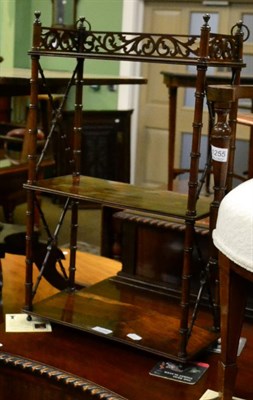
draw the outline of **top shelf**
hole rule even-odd
[[[232,34],[219,34],[210,32],[209,20],[210,16],[207,14],[203,15],[203,24],[198,35],[163,34],[136,32],[128,32],[96,31],[92,30],[91,25],[85,17],[80,17],[73,29],[68,29],[60,27],[47,27],[41,25],[40,16],[40,12],[36,10],[35,14],[33,44],[29,54],[34,57],[48,56],[57,57],[67,57],[79,59],[95,59],[108,60],[149,62],[171,64],[194,65],[196,66],[206,64],[213,66],[231,67],[241,69],[244,65],[240,53],[240,49],[243,41],[242,28],[243,24],[240,20],[231,30]]]
[[[68,197],[82,201],[87,201],[114,207],[117,208],[127,208],[135,210],[139,210],[167,216],[171,216],[181,218],[185,218],[186,215],[188,195],[165,190],[158,190],[150,189],[129,184],[85,176],[80,176],[80,182],[74,183],[72,175],[67,175],[38,181],[33,184],[27,183],[23,186],[27,189]],[[197,203],[197,211],[196,216],[189,217],[196,220],[206,217],[209,214],[210,198],[202,197]]]

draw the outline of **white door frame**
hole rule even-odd
[[[131,161],[130,172],[130,182],[134,184],[135,178],[136,157],[137,135],[138,114],[139,98],[139,85],[119,85],[118,100],[118,110],[134,109],[131,121],[131,142],[130,157]],[[144,9],[144,0],[123,0],[122,30],[124,32],[141,32],[143,27]],[[120,62],[120,76],[140,76],[140,63],[132,62]]]

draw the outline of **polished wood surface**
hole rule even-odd
[[[31,94],[30,109],[32,116],[29,127],[31,134],[29,138],[29,172],[27,190],[26,303],[25,310],[32,311],[33,305],[33,275],[32,271],[33,259],[32,241],[34,225],[33,219],[36,193],[38,191],[66,197],[65,209],[71,202],[71,265],[69,269],[69,288],[75,288],[76,261],[75,257],[78,232],[78,201],[91,201],[111,207],[127,207],[183,218],[185,222],[184,258],[182,275],[181,308],[178,336],[178,357],[184,362],[187,358],[187,347],[192,330],[190,322],[190,302],[192,263],[192,252],[194,244],[195,220],[206,215],[208,204],[199,198],[199,187],[198,180],[204,97],[207,67],[232,67],[235,81],[238,82],[241,69],[244,65],[242,58],[243,38],[241,21],[232,28],[233,35],[212,34],[208,14],[203,15],[203,24],[198,35],[179,35],[140,33],[108,32],[92,31],[90,23],[84,18],[80,18],[74,30],[51,29],[41,25],[41,13],[37,10],[33,26],[33,43],[29,54],[31,58]],[[192,126],[192,146],[190,154],[190,176],[187,196],[166,191],[162,192],[149,191],[145,188],[138,188],[132,185],[95,180],[88,181],[87,177],[80,176],[81,154],[81,139],[83,99],[83,81],[84,63],[86,59],[108,60],[161,63],[166,64],[191,65],[196,67],[196,88],[194,116]],[[38,82],[40,71],[39,58],[48,56],[71,58],[77,60],[74,71],[75,83],[74,127],[71,144],[66,143],[65,154],[72,167],[72,175],[43,183],[40,181],[37,185],[36,167],[40,164],[42,157],[36,163],[36,135],[38,116]],[[49,244],[57,243],[57,237],[49,237]],[[56,120],[61,118],[61,107],[56,112]],[[217,171],[217,185],[219,186],[219,171]],[[65,92],[67,98],[69,91],[68,85]],[[223,53],[224,46],[230,51]],[[135,288],[135,282],[131,282],[131,287]],[[218,328],[218,317],[214,326]],[[159,334],[157,340],[163,340]],[[74,85],[72,79],[69,85]]]
[[[121,281],[116,277],[112,277],[88,288],[69,292],[69,291],[62,292],[38,303],[34,302],[30,315],[37,315],[67,326],[71,326],[77,329],[104,336],[100,331],[107,330],[106,337],[126,344],[150,351],[165,357],[180,361],[178,354],[178,338],[180,311],[180,303],[171,304],[169,296],[146,288],[138,288]],[[200,328],[197,323],[193,330],[188,346],[188,358],[192,358],[204,348],[209,346],[211,342],[217,340],[218,336],[217,332],[212,331],[212,322],[210,317],[210,327],[206,329]],[[136,335],[138,340],[132,339],[131,335]],[[170,328],[165,329],[166,325]]]
[[[246,113],[244,114],[240,113],[239,115],[238,113],[237,119],[237,123],[248,126],[252,127],[253,125],[253,116],[252,112],[251,114]]]
[[[73,198],[84,201],[89,201],[107,206],[122,208],[128,208],[151,212],[159,214],[174,216],[181,218],[185,218],[185,211],[187,207],[187,195],[165,190],[156,190],[148,189],[129,184],[85,176],[81,176],[75,184],[71,175],[59,177],[38,181],[34,184],[25,184],[24,187],[31,190],[37,191],[37,190],[67,197],[70,196]],[[199,219],[208,215],[210,203],[210,199],[202,196],[197,205],[198,214],[192,219]]]
[[[223,346],[222,348],[221,361],[219,365],[219,372],[220,386],[219,390],[222,395],[221,400],[231,400],[235,392],[235,385],[238,371],[237,366],[237,350],[241,334],[244,312],[249,292],[249,285],[247,279],[252,282],[253,278],[252,273],[241,268],[235,264],[221,253],[219,254],[220,277],[220,282],[222,289],[220,292],[220,298],[222,310],[221,315],[221,335]]]
[[[30,94],[30,81],[29,83],[31,73],[30,69],[16,68],[7,68],[2,64],[0,67],[0,95],[3,97],[22,96]],[[47,74],[48,78],[53,86],[53,90],[57,93],[66,85],[71,75],[69,73],[60,71],[48,71]],[[43,88],[41,85],[40,89],[43,93]]]
[[[0,354],[1,376],[0,394],[1,398],[26,399],[42,399],[37,392],[39,387],[40,396],[48,396],[54,394],[56,400],[61,399],[86,398],[84,394],[78,394],[78,387],[72,392],[72,396],[66,397],[68,385],[66,381],[60,379],[56,387],[50,387],[50,377],[46,374],[36,372],[36,367],[44,367],[45,372],[51,365],[51,373],[55,369],[64,371],[86,380],[92,381],[130,400],[175,400],[175,398],[185,400],[198,400],[207,389],[218,390],[218,363],[221,355],[203,352],[197,356],[196,360],[209,363],[210,367],[201,379],[193,386],[148,375],[151,368],[164,357],[162,357],[93,335],[56,324],[52,325],[53,329],[51,333],[5,333],[4,313],[19,313],[23,305],[24,291],[25,260],[23,256],[15,256],[7,254],[2,262],[4,279],[0,332],[2,345]],[[253,383],[252,379],[253,361],[253,345],[252,324],[245,321],[242,336],[247,338],[246,346],[238,360],[238,378],[236,384],[235,395],[248,400],[253,399]],[[77,273],[77,279],[88,284],[93,284],[114,274],[122,267],[117,262],[85,253],[78,253],[77,259],[79,267]],[[58,292],[43,280],[38,295],[37,302]],[[205,327],[208,322],[208,314],[203,311],[199,314],[198,321],[199,325]],[[30,365],[21,359],[30,360],[32,371],[20,365]],[[3,360],[6,353],[11,356],[9,364]],[[25,392],[27,386],[30,392]]]

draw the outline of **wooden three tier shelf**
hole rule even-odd
[[[193,357],[217,338],[217,333],[212,324],[208,330],[190,322],[190,281],[192,266],[192,251],[195,245],[194,235],[196,222],[208,216],[210,221],[210,235],[214,226],[219,203],[224,195],[226,185],[225,178],[227,169],[231,168],[230,161],[213,163],[213,172],[215,176],[214,198],[200,197],[198,178],[203,107],[206,90],[206,74],[208,67],[230,68],[232,72],[231,83],[239,83],[241,69],[244,65],[242,61],[242,48],[243,42],[242,23],[238,23],[229,35],[210,33],[208,14],[203,17],[204,22],[199,35],[164,35],[144,33],[104,32],[93,31],[88,21],[84,18],[80,18],[74,29],[43,27],[40,20],[40,13],[36,11],[33,34],[33,44],[30,52],[31,60],[31,92],[29,125],[27,134],[29,171],[28,182],[24,185],[27,193],[26,296],[24,310],[31,315],[37,315],[53,322],[62,324],[145,350],[183,361]],[[187,195],[169,191],[150,190],[125,183],[111,181],[80,175],[80,159],[86,155],[81,153],[81,129],[86,120],[82,121],[84,92],[83,87],[84,62],[87,59],[95,59],[98,63],[110,60],[140,62],[154,62],[164,64],[196,65],[196,83],[195,108],[193,125],[189,188]],[[87,202],[119,209],[129,209],[159,218],[175,218],[185,224],[184,256],[182,284],[181,304],[177,304],[168,296],[166,285],[147,282],[134,274],[130,275],[123,270],[114,276],[90,287],[81,287],[75,283],[76,257],[78,230],[78,208],[80,203]],[[48,248],[43,267],[45,267],[51,252],[57,245],[57,236],[67,211],[71,211],[70,242],[70,260],[69,271],[66,277],[66,289],[40,303],[36,303],[36,294],[43,271],[37,282],[33,285],[33,252],[34,218],[37,207],[48,234]],[[42,79],[48,91],[49,100],[52,95],[44,75],[41,61],[45,57],[71,58],[77,62],[59,108],[54,111],[51,128],[48,135],[45,148],[39,156],[36,153],[36,138],[38,115],[38,81]],[[72,137],[69,144],[66,137],[62,137],[66,150],[62,157],[68,158],[72,173],[66,176],[59,176],[38,181],[37,174],[56,127],[61,121],[62,110],[72,86],[75,92],[74,116]],[[37,196],[41,193],[61,197],[62,213],[58,224],[53,234],[47,224]],[[215,124],[211,137],[212,145],[221,148],[223,139],[218,134]],[[210,240],[210,265],[216,271],[216,252]],[[218,329],[218,303],[215,298],[213,308],[217,317],[214,324]],[[170,310],[174,307],[173,318]],[[232,126],[231,139],[234,133]],[[232,108],[231,113],[236,111]]]

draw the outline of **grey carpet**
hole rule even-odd
[[[99,254],[101,242],[101,210],[97,208],[81,208],[79,212],[78,231],[78,250],[85,251],[96,254]],[[42,208],[52,233],[54,233],[59,218],[62,210],[62,206],[54,203],[50,197],[44,196],[46,197],[42,197]],[[68,246],[70,239],[70,220],[71,214],[68,210],[63,223],[61,227],[58,238],[58,245],[61,247]],[[26,204],[23,204],[16,207],[14,215],[14,223],[17,224],[24,225],[26,218]],[[45,241],[47,239],[47,235],[42,226],[41,231],[41,240]],[[0,221],[4,222],[2,209],[0,207]]]

